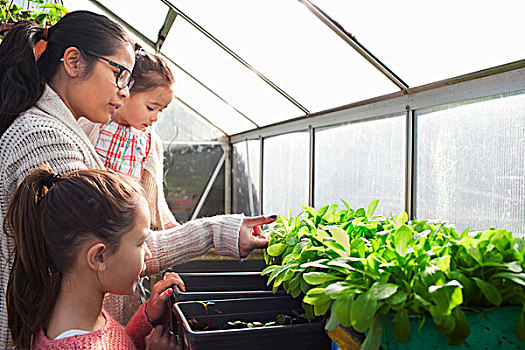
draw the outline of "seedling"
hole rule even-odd
[[[214,304],[213,302],[199,301],[195,301],[195,302],[200,304],[203,305],[204,308],[206,313],[208,326],[209,327],[211,328],[209,317],[208,309],[208,305],[210,305]]]
[[[246,322],[238,320],[239,321],[234,321],[232,322],[230,321],[226,323],[233,328],[248,328],[263,327],[272,326],[276,325],[276,322],[274,321],[263,323],[255,321],[253,322]]]

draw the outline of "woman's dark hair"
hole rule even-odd
[[[62,277],[73,264],[83,243],[95,238],[107,244],[109,253],[116,249],[122,235],[131,230],[135,223],[135,218],[143,193],[139,185],[114,172],[103,170],[83,170],[60,176],[54,174],[48,169],[38,169],[29,174],[16,190],[9,205],[3,225],[4,232],[9,232],[15,243],[14,259],[7,290],[8,323],[15,347],[29,349],[32,336],[46,328],[60,290]]]
[[[149,53],[145,51],[137,44],[135,44],[135,65],[133,69],[132,76],[135,82],[130,91],[134,93],[139,93],[154,89],[159,86],[166,86],[171,87],[175,81],[173,74],[166,61],[161,56]]]
[[[17,117],[22,112],[33,106],[43,93],[44,85],[52,79],[56,72],[62,57],[66,49],[73,46],[85,51],[89,51],[102,55],[112,55],[126,43],[131,44],[131,40],[126,32],[116,23],[104,16],[86,11],[75,11],[66,15],[47,31],[47,43],[46,48],[37,61],[33,49],[40,40],[44,40],[44,28],[30,22],[15,25],[0,44],[0,137]],[[89,74],[96,58],[90,56],[82,56],[88,63],[85,75]]]

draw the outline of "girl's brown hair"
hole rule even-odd
[[[59,293],[63,274],[72,266],[83,243],[96,237],[108,245],[110,252],[115,250],[122,236],[134,226],[137,207],[143,194],[141,188],[136,184],[115,173],[104,170],[83,170],[60,176],[55,175],[48,169],[39,169],[30,173],[16,190],[9,205],[3,225],[5,230],[15,241],[14,259],[7,290],[8,323],[15,347],[26,349],[30,347],[32,336],[46,327]]]
[[[149,53],[145,51],[137,44],[135,44],[135,65],[132,74],[132,76],[135,82],[131,89],[131,93],[140,93],[154,89],[159,86],[167,86],[171,87],[175,81],[173,74],[166,61],[161,56]]]

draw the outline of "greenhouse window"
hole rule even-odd
[[[417,114],[417,155],[416,216],[422,219],[438,219],[457,224],[459,229],[465,229],[468,225],[473,230],[482,230],[494,227],[507,229],[517,235],[525,235],[525,94],[521,93],[455,104],[436,109],[420,110]]]

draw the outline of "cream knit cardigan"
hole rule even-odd
[[[62,173],[85,169],[103,169],[104,167],[91,143],[80,127],[70,111],[55,92],[47,84],[44,93],[34,106],[20,115],[0,138],[0,221],[3,222],[10,199],[16,188],[30,171],[39,167],[45,161],[55,172]],[[152,232],[147,242],[153,256],[147,265],[147,273],[151,274],[201,255],[213,247],[219,254],[239,258],[238,238],[243,215],[224,215],[195,220],[169,230]],[[6,291],[13,260],[13,240],[7,237],[6,232],[1,232],[0,240],[0,348],[9,348],[10,338],[7,322]],[[118,321],[122,321],[123,309],[130,306],[130,297],[108,294],[103,307]]]

